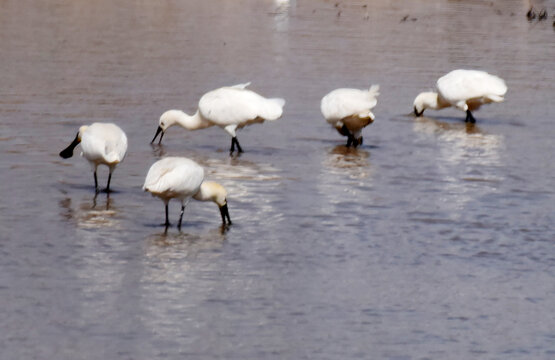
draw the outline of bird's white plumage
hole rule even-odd
[[[188,130],[196,130],[216,126],[223,128],[232,138],[230,154],[237,148],[238,152],[243,152],[236,137],[236,130],[253,123],[261,123],[267,120],[274,121],[282,116],[285,100],[278,98],[266,98],[246,88],[251,83],[243,83],[214,90],[203,95],[199,101],[197,112],[193,115],[189,115],[179,110],[168,110],[161,115],[158,128],[152,143],[161,132],[160,143],[165,132],[170,126],[179,125]]]
[[[128,144],[127,138],[123,130],[113,123],[94,123],[86,127],[80,132],[82,155],[95,166],[102,164],[108,165],[111,168],[122,161],[126,155]]]
[[[159,197],[166,201],[172,198],[179,198],[183,204],[185,202],[199,191],[201,185],[204,179],[204,171],[202,167],[192,160],[180,157],[166,157],[156,162],[150,167],[143,186],[143,190],[148,191],[154,195]]]
[[[467,70],[459,69],[450,72],[438,79],[437,84],[438,93],[446,101],[455,106],[460,103],[476,99],[482,103],[495,102],[500,102],[507,91],[507,87],[503,79],[483,71],[475,70]]]
[[[379,86],[375,85],[368,89],[358,90],[360,89],[343,88],[337,89],[324,96],[321,101],[321,111],[327,122],[333,125],[337,122],[349,117],[370,118],[374,119],[371,110],[377,105],[377,97],[379,94]]]
[[[199,102],[198,108],[202,117],[216,125],[222,127],[230,125],[244,126],[250,121],[257,119],[264,120],[275,120],[282,116],[282,109],[285,103],[284,99],[270,99],[263,97],[256,93],[247,89],[248,83],[227,87],[223,87],[209,92],[202,96]]]

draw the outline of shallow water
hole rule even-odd
[[[370,2],[290,1],[49,1],[38,3],[8,0],[0,4],[0,181],[3,195],[0,204],[0,348],[5,359],[316,359],[551,359],[555,357],[555,225],[555,168],[553,164],[555,51],[552,21],[527,22],[527,1],[374,1]],[[150,146],[160,114],[171,107],[193,112],[200,96],[210,89],[248,81],[262,95],[287,98],[283,119],[243,129],[238,136],[246,152],[238,158],[228,157],[229,136],[217,127],[192,133],[174,127],[165,134],[163,146]],[[181,233],[174,226],[164,233],[163,203],[140,190],[149,165],[164,155],[188,156],[204,165],[210,178],[227,187],[233,227],[222,232],[218,211],[214,204],[190,202]],[[422,119],[409,116],[416,93],[432,88],[438,77],[454,68],[480,68],[502,76],[510,89],[503,104],[486,106],[475,113],[477,125],[468,127],[457,110],[427,111]],[[113,194],[95,196],[89,164],[77,156],[65,161],[57,155],[71,141],[80,125],[96,121],[116,122],[128,133],[129,155],[113,174]],[[382,86],[374,123],[363,131],[365,144],[355,151],[323,120],[318,107],[322,96],[336,87],[367,87],[377,82]],[[178,220],[179,204],[170,205],[171,220]],[[105,185],[107,170],[101,168],[98,181]]]

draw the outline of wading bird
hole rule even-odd
[[[95,190],[99,192],[97,177],[97,167],[102,164],[108,166],[109,170],[109,175],[107,183],[106,191],[110,192],[110,183],[113,171],[118,164],[123,161],[127,151],[128,142],[125,133],[116,125],[112,123],[92,123],[94,124],[81,126],[74,140],[68,147],[61,151],[59,155],[65,159],[72,157],[74,148],[81,143],[82,154],[90,163],[94,171]]]
[[[371,110],[376,106],[379,93],[379,85],[373,85],[368,89],[358,90],[360,89],[343,88],[337,89],[324,96],[321,101],[321,111],[326,121],[332,125],[340,134],[348,137],[347,144],[348,148],[351,144],[355,147],[363,143],[363,138],[361,134],[362,129],[373,122],[375,117]]]
[[[478,109],[481,105],[494,102],[498,103],[503,101],[507,88],[503,79],[483,71],[475,70],[466,70],[459,69],[450,72],[437,80],[437,92],[424,92],[419,94],[414,101],[414,115],[421,116],[426,108],[437,110],[448,107],[455,107],[467,113],[465,122],[475,123],[475,119],[471,112]]]
[[[160,134],[159,144],[166,130],[173,125],[179,125],[188,130],[196,130],[214,126],[219,126],[232,136],[230,154],[234,153],[236,145],[239,153],[243,151],[237,139],[236,130],[251,124],[275,120],[281,117],[285,100],[278,98],[265,98],[245,88],[251,84],[247,83],[228,87],[224,87],[208,92],[199,99],[198,109],[194,115],[189,115],[180,110],[169,110],[161,115],[156,133],[151,143],[155,141],[156,137]]]
[[[159,197],[165,203],[166,227],[170,225],[168,215],[168,204],[170,199],[175,198],[181,201],[181,212],[178,225],[180,229],[185,208],[191,198],[201,201],[211,201],[217,204],[220,210],[223,225],[226,225],[226,218],[228,224],[232,224],[229,214],[227,204],[227,193],[223,186],[217,183],[208,181],[204,181],[204,171],[202,167],[192,160],[182,157],[166,157],[156,162],[150,167],[143,186],[143,190],[149,192],[154,196]]]

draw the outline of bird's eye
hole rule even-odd
[[[164,122],[161,122],[161,126],[163,127],[164,126]]]

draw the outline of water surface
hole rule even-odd
[[[555,50],[551,22],[526,22],[527,2],[389,1],[355,2],[307,1],[75,1],[51,0],[43,2],[5,1],[0,6],[0,181],[3,195],[0,204],[0,348],[5,359],[403,359],[552,359],[555,355],[555,226],[555,168],[553,164]],[[287,99],[283,119],[241,130],[238,136],[246,153],[230,159],[228,135],[217,127],[193,133],[171,127],[162,146],[150,146],[160,114],[171,107],[193,112],[202,93],[215,88],[249,81],[260,94]],[[209,178],[227,187],[233,227],[222,232],[217,206],[192,201],[186,209],[183,230],[163,229],[163,203],[140,190],[150,164],[164,155],[188,156],[204,166]],[[477,125],[467,126],[458,110],[427,111],[422,119],[409,116],[417,92],[431,89],[438,77],[455,68],[480,68],[502,76],[510,87],[504,104],[487,106],[475,113]],[[112,176],[113,194],[95,194],[89,165],[80,157],[62,160],[57,154],[73,139],[79,126],[97,121],[116,122],[129,135],[129,154]],[[381,87],[375,123],[363,131],[365,145],[354,151],[322,118],[318,108],[321,97],[336,87],[366,87],[378,83]],[[178,203],[169,207],[174,223],[179,216]],[[99,183],[106,183],[107,169],[99,169]]]

